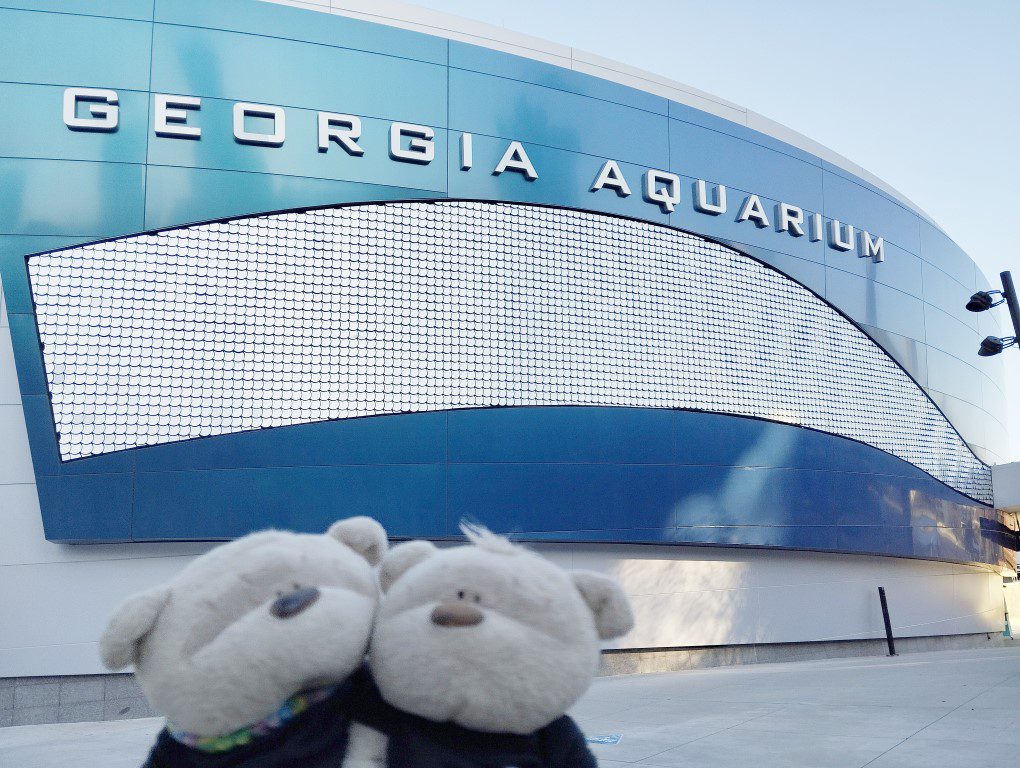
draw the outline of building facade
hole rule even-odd
[[[1014,568],[1011,520],[994,509],[990,467],[1007,456],[1002,363],[974,355],[981,337],[1004,334],[995,317],[963,310],[970,293],[992,284],[948,235],[903,196],[825,147],[721,99],[582,52],[411,7],[379,4],[92,0],[58,3],[21,1],[1,10],[0,86],[7,111],[0,150],[0,430],[0,566],[0,678],[45,678],[58,698],[7,720],[64,717],[58,676],[98,674],[97,639],[108,612],[127,594],[165,578],[212,543],[270,525],[314,532],[351,513],[375,515],[395,537],[454,538],[464,517],[527,541],[565,564],[612,570],[632,593],[639,624],[618,649],[768,648],[790,643],[866,640],[882,634],[875,586],[885,585],[900,636],[973,636],[1002,631],[1002,571]]]

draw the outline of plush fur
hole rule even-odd
[[[150,703],[177,728],[202,736],[222,735],[254,723],[275,711],[287,698],[304,689],[341,681],[362,665],[378,603],[378,592],[373,566],[387,549],[385,530],[372,519],[361,517],[336,522],[324,536],[272,531],[256,533],[221,546],[194,560],[167,584],[131,597],[112,617],[99,645],[103,661],[112,670],[134,664],[137,678]],[[319,589],[318,597],[305,609],[283,618],[272,611],[275,600],[309,586]]]
[[[633,622],[629,604],[618,582],[600,573],[565,571],[542,557],[480,528],[465,526],[470,544],[442,550],[419,540],[394,547],[381,562],[379,578],[384,594],[372,638],[369,657],[370,668],[384,699],[396,708],[437,722],[449,722],[482,732],[529,734],[561,717],[589,686],[599,663],[600,641],[629,632]]]

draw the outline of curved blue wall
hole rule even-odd
[[[58,462],[23,257],[81,242],[227,216],[341,202],[442,197],[529,201],[615,213],[671,225],[716,238],[777,267],[850,315],[913,375],[985,462],[1001,459],[1004,443],[1001,365],[973,354],[991,319],[966,313],[961,304],[985,281],[967,255],[927,220],[859,178],[789,144],[680,104],[587,75],[465,44],[347,18],[244,0],[157,0],[152,4],[104,0],[61,5],[23,0],[0,10],[0,94],[8,113],[0,159],[0,267],[48,537],[59,541],[222,537],[268,523],[313,528],[340,512],[381,513],[396,535],[446,535],[459,514],[475,514],[493,525],[550,538],[731,543],[872,552],[995,562],[991,512],[891,456],[846,440],[762,422],[676,412],[529,410],[390,417],[287,428],[148,449],[69,464]],[[886,261],[877,263],[734,217],[740,199],[758,193],[770,214],[785,201],[885,237]],[[70,132],[61,120],[61,100],[69,85],[117,90],[122,118],[116,133]],[[231,107],[238,100],[286,107],[288,141],[278,148],[239,145],[231,136]],[[204,131],[199,142],[153,135],[153,93],[201,96],[203,107],[188,118]],[[435,128],[436,160],[426,165],[396,162],[387,156],[387,127],[396,119]],[[362,118],[364,157],[316,150],[317,110],[354,114]],[[680,174],[683,200],[669,215],[640,197],[641,175],[650,167]],[[733,201],[729,213],[715,218],[693,210],[692,185],[696,178],[727,185]],[[510,140],[521,140],[540,175],[534,182],[517,173],[490,173]],[[616,159],[636,194],[588,191],[602,162]],[[462,171],[457,144],[461,131],[474,134],[474,168]],[[703,419],[715,421],[692,455],[690,439]],[[793,452],[758,457],[773,438]],[[615,498],[633,505],[622,520]],[[717,511],[688,518],[688,508]],[[669,440],[648,440],[644,428]],[[383,487],[393,498],[372,496]]]
[[[741,545],[886,554],[996,563],[1002,542],[995,512],[950,489],[904,461],[857,442],[789,425],[709,413],[633,408],[532,407],[370,417],[270,429],[155,446],[60,465],[52,454],[39,483],[48,539],[141,540],[231,538],[266,525],[315,531],[341,516],[372,514],[396,536],[458,537],[458,521],[466,516],[529,540]]]

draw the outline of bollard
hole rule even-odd
[[[888,607],[886,595],[884,587],[878,587],[878,588],[886,635],[887,642],[890,656],[895,656],[896,654],[894,641]]]

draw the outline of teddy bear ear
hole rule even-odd
[[[396,546],[389,551],[383,559],[378,573],[380,585],[383,592],[387,592],[394,582],[415,565],[427,559],[437,552],[437,548],[430,542],[423,540],[414,540]]]
[[[373,519],[365,516],[358,516],[335,522],[327,531],[328,535],[349,547],[362,556],[371,565],[376,565],[388,549],[387,535],[383,526]]]
[[[606,640],[622,636],[632,629],[634,621],[630,602],[618,581],[603,574],[587,571],[572,571],[571,576],[577,589],[593,613],[596,629],[600,638]]]
[[[101,637],[99,646],[101,658],[105,666],[111,670],[117,670],[138,662],[139,644],[152,629],[170,594],[168,587],[162,586],[151,589],[128,598],[117,610],[109,621]]]

